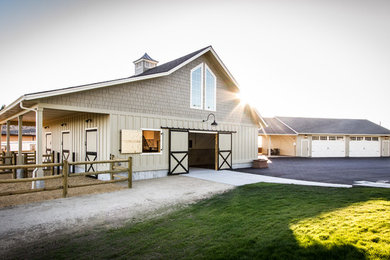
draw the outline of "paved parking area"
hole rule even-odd
[[[289,184],[304,185],[311,186],[332,187],[347,188],[351,188],[351,185],[329,183],[309,181],[292,179],[288,178],[283,178],[261,175],[241,172],[229,170],[225,170],[217,171],[209,169],[191,168],[189,174],[185,175],[189,177],[196,178],[209,181],[237,186],[262,182],[268,183]]]
[[[385,183],[390,183],[390,158],[290,158],[284,158],[270,158],[269,169],[254,169],[250,168],[244,169],[238,169],[237,171],[261,175],[284,178],[309,181],[330,183],[349,184],[356,184],[360,181],[376,182]]]

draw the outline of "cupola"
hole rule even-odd
[[[135,66],[135,75],[136,75],[140,74],[149,69],[156,67],[158,63],[159,62],[153,59],[146,53],[142,56],[142,57],[133,62]]]

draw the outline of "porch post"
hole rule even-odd
[[[22,139],[23,135],[22,128],[22,123],[23,117],[21,114],[18,118],[18,149],[17,164],[19,165],[23,164],[22,151]],[[23,175],[23,169],[17,169],[16,172],[16,177],[19,178],[17,179],[25,177]]]
[[[0,124],[0,153],[2,153],[2,126],[4,125]]]
[[[36,164],[42,164],[42,157],[43,155],[42,150],[43,142],[42,137],[43,129],[42,131],[43,125],[43,108],[38,107],[36,111]],[[41,181],[35,181],[35,186],[33,182],[33,186],[38,189],[39,188],[44,188],[44,182],[43,180]],[[38,177],[43,177],[44,173],[42,168],[38,168],[36,175]]]
[[[7,121],[6,124],[6,148],[7,152],[6,155],[9,156],[11,155],[10,148],[10,121]],[[13,159],[7,158],[7,164],[11,164],[12,160]]]
[[[6,124],[6,148],[8,154],[10,151],[10,121],[7,121]]]
[[[271,156],[271,136],[268,136],[268,156]]]
[[[22,130],[22,123],[23,117],[22,115],[18,117],[18,164],[21,164],[22,160],[21,155],[22,157],[22,139],[23,135]]]

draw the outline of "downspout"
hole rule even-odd
[[[30,108],[24,107],[22,101],[18,104],[20,104],[20,108],[24,110],[32,111],[36,113],[37,111],[37,109]]]

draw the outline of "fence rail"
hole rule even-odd
[[[25,190],[14,191],[0,192],[0,196],[23,194],[44,191],[58,190],[63,189],[63,197],[67,197],[68,193],[68,188],[72,188],[90,186],[128,181],[128,188],[132,188],[132,156],[127,159],[121,159],[109,160],[95,161],[69,162],[66,160],[61,163],[28,164],[26,165],[14,165],[0,166],[0,170],[11,170],[36,168],[34,169],[50,167],[62,167],[62,173],[58,175],[17,179],[0,179],[0,184],[31,182],[58,179],[62,178],[62,186],[49,187]],[[91,175],[98,175],[101,174],[110,174],[110,180],[93,183],[70,185],[69,182],[69,178]],[[84,165],[99,164],[110,164],[109,170],[96,171],[92,172],[72,173],[69,172],[71,165]],[[127,162],[129,167],[120,167],[113,165],[116,163],[120,163],[123,162]],[[124,172],[128,173],[128,177],[117,175],[115,174]]]

